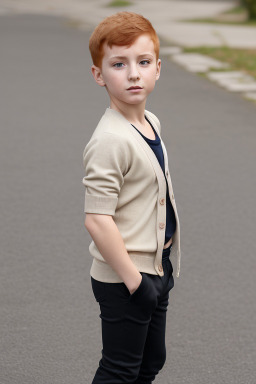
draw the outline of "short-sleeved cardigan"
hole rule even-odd
[[[160,165],[154,153],[138,131],[133,128],[123,115],[113,109],[107,108],[91,137],[83,152],[83,162],[85,169],[85,176],[82,181],[85,187],[85,201],[84,212],[91,213],[111,215],[121,234],[127,251],[132,261],[140,272],[163,276],[162,259],[162,253],[165,237],[166,211],[166,181]],[[165,173],[169,189],[169,195],[175,213],[176,223],[176,230],[173,236],[172,251],[170,256],[172,263],[176,263],[176,276],[179,277],[180,267],[180,226],[169,169],[167,152],[161,137],[161,129],[158,117],[145,109],[145,115],[152,124],[160,137],[164,155]],[[97,280],[105,282],[123,282],[117,274],[104,259],[97,248],[93,240],[89,246],[89,252],[93,256],[93,260],[90,272],[91,276]]]

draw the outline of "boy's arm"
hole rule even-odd
[[[138,288],[142,279],[142,276],[131,260],[128,254],[122,237],[111,215],[86,213],[85,222],[85,226],[92,238],[101,254],[106,261],[120,277],[124,282],[131,294]]]

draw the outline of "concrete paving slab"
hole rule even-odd
[[[205,72],[209,70],[211,68],[227,68],[229,65],[205,55],[194,53],[180,53],[182,54],[177,54],[172,57],[172,60],[177,63],[183,66],[190,71],[195,72]]]
[[[213,81],[217,82],[220,85],[233,92],[241,92],[252,91],[256,90],[256,84],[255,79],[251,76],[241,71],[230,71],[232,72],[228,72],[216,73],[212,72],[207,74],[207,77]]]
[[[184,68],[189,71],[195,73],[204,73],[208,72],[209,68],[207,65],[201,64],[196,64],[192,65],[184,65]]]
[[[238,84],[245,85],[245,86],[249,84],[249,85],[255,82],[254,78],[250,76],[245,75],[237,78],[228,78],[226,79],[224,78],[220,80],[217,80],[218,83],[225,86],[226,85]]]
[[[244,97],[250,100],[252,100],[256,101],[256,92],[248,92],[244,94]]]
[[[168,56],[180,53],[182,52],[182,48],[181,47],[173,46],[163,46],[165,47],[160,47],[160,54],[166,56]]]
[[[236,92],[256,91],[256,82],[252,82],[252,83],[245,84],[239,83],[234,83],[226,84],[225,86],[229,91]]]
[[[241,71],[226,71],[222,72],[209,72],[206,76],[213,80],[220,80],[230,78],[239,78],[245,75],[245,73]]]

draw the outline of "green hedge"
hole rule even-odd
[[[249,18],[252,19],[256,19],[256,0],[242,0],[242,5],[244,5],[247,9],[249,14]]]

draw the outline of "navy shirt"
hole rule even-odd
[[[176,229],[176,223],[175,214],[171,203],[169,193],[168,186],[167,184],[166,195],[166,222],[165,241],[164,245],[168,242],[173,235]],[[167,183],[164,166],[164,157],[162,148],[160,138],[152,125],[149,121],[147,118],[147,120],[153,129],[156,139],[152,140],[146,137],[133,125],[132,125],[141,135],[149,145],[155,154],[162,169],[165,177],[166,183]],[[163,258],[168,257],[169,257],[170,253],[171,246],[163,250]]]

